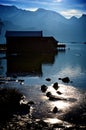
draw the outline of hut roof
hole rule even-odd
[[[42,37],[42,31],[6,31],[6,32],[5,36],[8,37]]]

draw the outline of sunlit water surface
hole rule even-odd
[[[76,43],[78,44],[67,44],[66,50],[64,51],[59,51],[56,56],[55,54],[54,61],[53,63],[43,63],[42,66],[42,76],[38,77],[40,76],[33,76],[29,77],[31,76],[23,77],[24,81],[25,79],[25,84],[33,85],[37,85],[44,84],[44,83],[50,85],[50,84],[55,82],[62,83],[58,78],[69,77],[72,82],[72,84],[71,85],[77,88],[84,89],[86,90],[86,45],[84,44],[80,44]],[[51,82],[46,82],[45,79],[47,78],[51,78]]]
[[[17,78],[18,79],[23,79],[24,81],[22,85],[15,85],[16,83],[10,85],[13,87],[19,88],[26,96],[28,100],[33,100],[36,104],[33,109],[33,117],[38,118],[44,118],[44,119],[47,123],[48,121],[52,123],[60,121],[55,117],[58,117],[69,111],[72,108],[80,102],[81,102],[81,97],[84,95],[80,92],[86,90],[86,45],[84,44],[79,43],[75,44],[67,43],[66,50],[64,51],[58,51],[58,52],[53,58],[53,60],[46,61],[47,59],[40,63],[42,64],[37,64],[41,67],[38,68],[41,68],[36,74],[32,75],[31,73],[27,73],[26,77],[20,74]],[[0,60],[0,75],[6,76],[8,70],[7,65],[7,60],[1,57],[5,57],[5,54],[0,54],[1,59]],[[54,95],[60,98],[62,98],[62,100],[50,101],[46,94],[41,92],[41,85],[43,85],[44,84],[48,86],[47,92],[51,92],[53,96]],[[59,86],[58,92],[59,90],[62,94],[61,95],[57,94],[55,89],[52,87],[55,82],[58,82]],[[65,77],[69,77],[71,82],[67,84],[68,83],[64,83],[58,78],[63,78]],[[58,114],[52,114],[53,109],[55,106],[58,107]],[[46,81],[46,78],[50,78],[52,80],[50,81]],[[21,63],[24,62],[24,61],[23,58]],[[37,56],[38,61],[40,61],[38,57]]]
[[[39,57],[37,56],[30,57],[25,60],[22,57],[20,65],[21,69],[21,72],[18,78],[23,79],[24,79],[24,84],[27,85],[40,85],[45,83],[46,84],[50,85],[50,84],[55,82],[62,83],[58,78],[69,77],[72,82],[72,84],[71,85],[77,88],[84,89],[86,89],[86,44],[78,43],[75,44],[71,43],[66,43],[66,50],[64,51],[57,51],[59,52],[55,55],[50,55],[50,60],[46,54],[44,58],[44,56]],[[8,70],[7,68],[9,68],[7,64],[7,60],[5,59],[1,59],[3,57],[5,57],[5,54],[0,54],[0,70],[0,75],[4,75],[5,76]],[[10,66],[12,72],[15,72],[15,69],[13,68],[17,68],[16,66],[18,66],[18,69],[19,69],[19,63],[17,64],[18,60],[13,61],[13,59],[11,63],[8,63]],[[27,75],[25,76],[21,76],[22,73],[24,73],[23,71],[27,71]],[[46,82],[45,78],[51,78],[51,82]],[[32,72],[29,71],[37,71],[33,74]],[[31,66],[32,67],[36,68],[32,70]],[[15,65],[12,67],[13,63]],[[30,66],[30,70],[28,70],[28,69]],[[32,66],[30,65],[33,64]],[[30,59],[32,58],[32,60]],[[24,67],[21,67],[22,66]],[[26,70],[25,69],[26,67]]]

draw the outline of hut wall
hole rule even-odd
[[[33,51],[37,51],[39,52],[42,51],[40,52],[44,51],[42,52],[56,50],[57,45],[57,41],[52,37],[8,37],[6,38],[7,40],[7,53],[10,53],[8,54],[13,53],[27,53]]]

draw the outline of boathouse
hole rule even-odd
[[[7,54],[16,53],[21,53],[36,52],[46,52],[51,51],[49,52],[54,51],[55,51],[57,47],[57,41],[52,37],[43,37],[43,32],[41,31],[6,31],[6,36],[5,34],[6,38]]]

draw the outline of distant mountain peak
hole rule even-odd
[[[42,8],[38,8],[37,11],[40,12],[51,12],[55,14],[55,13],[58,14],[56,11],[46,9]],[[59,15],[60,15],[60,14],[59,13]]]
[[[39,8],[35,11],[39,12],[38,11],[42,12],[46,11],[46,9],[40,8]]]
[[[82,16],[80,16],[86,18],[86,14],[82,14]]]
[[[0,7],[8,8],[6,7],[14,8],[18,8],[16,6],[12,5],[4,5],[0,4]]]
[[[73,16],[69,19],[77,19],[77,17]]]
[[[83,14],[81,15],[86,17],[86,14]]]
[[[11,12],[14,11],[18,10],[18,8],[16,6],[12,5],[0,5],[0,9],[1,9],[8,12],[11,11]]]
[[[27,11],[19,8],[15,6],[4,5],[0,5],[0,22],[2,21],[4,25],[5,26],[1,26],[0,29],[2,29],[1,35],[4,36],[5,31],[8,30],[22,30],[26,31],[30,30],[34,31],[35,30],[42,30],[45,37],[46,36],[53,36],[61,41],[86,41],[86,14],[84,14],[79,18],[78,18],[74,16],[69,19],[65,18],[64,16],[59,13],[55,11],[41,8],[38,8],[35,12],[33,11]],[[2,37],[3,40],[6,38]],[[0,40],[1,42],[1,38],[0,36]],[[77,36],[78,33],[78,38]]]
[[[73,22],[75,22],[79,19],[77,17],[73,16],[69,19],[69,20]]]
[[[79,19],[85,22],[86,22],[86,14],[82,14],[82,15]]]
[[[51,10],[43,9],[44,8],[39,8],[35,11],[38,13],[46,13],[46,16],[53,17],[53,18],[57,18],[58,16],[58,22],[59,20],[59,19],[63,19],[66,20],[66,18],[59,13],[55,11]]]
[[[49,10],[43,8],[39,8],[35,11],[38,12],[43,13],[48,12],[52,12],[57,13],[55,11]]]

